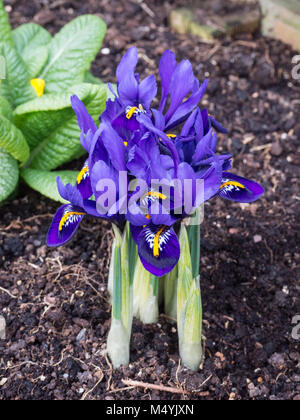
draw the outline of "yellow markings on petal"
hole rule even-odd
[[[63,231],[62,230],[67,221],[70,216],[85,216],[86,214],[87,213],[75,212],[67,212],[62,218],[59,225],[59,231]]]
[[[153,248],[153,253],[154,257],[158,258],[160,254],[160,250],[159,243],[161,235],[164,233],[167,228],[168,227],[164,226],[155,234]]]
[[[226,182],[222,185],[220,186],[220,190],[226,187],[227,186],[233,186],[238,187],[244,189],[246,189],[246,187],[240,183],[235,181],[230,181]]]
[[[173,134],[167,134],[167,137],[175,139],[176,137],[177,139],[177,135]]]
[[[149,220],[151,219],[151,217],[148,213],[145,217]]]
[[[34,89],[36,93],[37,97],[42,97],[44,93],[46,84],[44,80],[39,78],[35,78],[37,79],[33,79],[30,81],[31,85]]]
[[[126,117],[129,121],[130,120],[134,114],[139,108],[137,107],[133,107],[127,112]]]
[[[167,199],[167,196],[161,193],[155,191],[151,191],[147,193],[146,196],[149,196],[164,200]]]
[[[77,184],[79,185],[81,182],[83,178],[88,171],[89,169],[88,167],[84,167],[79,174],[77,178]]]
[[[126,141],[124,141],[124,146],[127,147],[128,146],[128,142]]]

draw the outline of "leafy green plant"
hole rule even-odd
[[[31,23],[23,25],[12,31],[2,0],[0,0],[0,55],[5,61],[5,79],[0,80],[0,165],[1,169],[0,192],[0,203],[11,195],[17,186],[20,175],[30,187],[57,201],[63,201],[57,192],[56,178],[59,174],[64,182],[74,182],[77,173],[70,171],[51,172],[63,164],[79,157],[84,153],[80,144],[80,131],[70,101],[71,95],[77,95],[86,106],[94,120],[97,121],[105,106],[107,95],[106,85],[90,73],[90,67],[102,44],[106,31],[106,24],[98,16],[88,15],[80,16],[65,26],[54,37],[41,26]]]

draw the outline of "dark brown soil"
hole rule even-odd
[[[12,7],[11,19],[14,26],[31,20],[44,24],[52,33],[80,13],[97,13],[106,20],[109,28],[104,47],[110,50],[110,55],[100,54],[93,68],[94,73],[106,81],[113,81],[115,68],[125,50],[132,44],[138,45],[141,58],[139,68],[144,76],[156,71],[160,54],[167,48],[174,50],[180,59],[186,57],[192,61],[197,75],[202,79],[209,73],[212,80],[203,105],[229,128],[230,135],[221,138],[219,151],[231,150],[235,156],[234,171],[264,184],[267,192],[260,201],[251,205],[234,204],[216,199],[207,205],[203,231],[201,265],[206,345],[204,368],[199,374],[181,368],[179,363],[176,327],[161,316],[158,324],[146,326],[134,322],[130,366],[113,372],[105,355],[106,338],[110,323],[110,313],[106,285],[112,234],[108,225],[92,220],[85,222],[71,245],[55,250],[47,249],[45,242],[46,232],[57,205],[21,185],[19,198],[1,208],[0,233],[0,313],[7,319],[7,339],[0,342],[0,399],[73,399],[133,399],[137,400],[178,399],[277,399],[300,400],[300,363],[299,342],[292,338],[292,318],[300,312],[299,283],[299,189],[300,85],[291,79],[291,60],[294,54],[286,45],[259,37],[225,40],[216,45],[202,43],[196,39],[171,33],[167,26],[167,14],[173,6],[185,2],[145,0],[149,9],[142,9],[136,1],[77,0],[39,1],[12,0],[4,2]],[[129,379],[172,387],[188,391],[184,395],[133,388],[126,389],[121,379]]]

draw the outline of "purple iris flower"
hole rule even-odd
[[[117,94],[110,83],[109,86],[114,96],[114,100],[108,100],[106,109],[101,116],[101,121],[108,122],[112,125],[124,140],[128,141],[136,130],[141,130],[141,125],[136,121],[136,116],[140,114],[149,114],[150,110],[151,104],[157,93],[157,84],[154,76],[149,76],[140,82],[140,77],[135,71],[138,61],[138,52],[136,48],[132,47],[127,52],[122,59],[117,69]]]
[[[217,155],[217,132],[227,133],[226,129],[211,116],[206,109],[200,110],[198,105],[204,94],[208,84],[208,79],[201,85],[194,74],[191,63],[187,60],[177,63],[175,55],[169,50],[163,54],[159,69],[161,80],[161,98],[158,110],[150,107],[157,93],[157,85],[153,75],[140,82],[140,77],[135,72],[138,60],[137,49],[133,47],[128,50],[117,69],[117,92],[112,91],[115,99],[109,99],[98,128],[82,102],[75,95],[71,100],[81,131],[81,144],[89,155],[79,175],[75,186],[65,185],[58,178],[58,189],[62,197],[70,203],[61,207],[56,214],[48,234],[48,246],[58,246],[71,239],[85,215],[110,220],[122,229],[126,221],[130,222],[132,235],[137,244],[139,256],[145,268],[155,276],[163,276],[174,268],[180,258],[180,246],[177,234],[181,221],[192,214],[195,209],[216,195],[232,201],[251,203],[256,200],[265,192],[259,184],[230,173],[232,154]],[[120,182],[120,174],[126,175]],[[190,201],[187,206],[186,199],[187,195]],[[112,186],[112,192],[106,183]],[[202,188],[198,188],[200,181]]]
[[[207,111],[200,111],[198,108],[189,118],[183,128],[180,136],[175,140],[179,155],[182,160],[190,163],[196,172],[201,174],[206,170],[217,160],[222,166],[222,175],[221,182],[217,194],[221,197],[232,201],[248,203],[254,202],[260,198],[264,192],[263,188],[255,182],[227,172],[231,169],[231,164],[232,154],[216,155],[217,143],[217,134],[214,132],[212,124],[209,123]]]

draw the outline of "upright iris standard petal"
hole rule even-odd
[[[129,73],[134,73],[138,60],[138,52],[136,47],[131,47],[126,53],[123,57],[119,65],[118,66],[116,74],[118,83]]]
[[[178,108],[189,93],[192,92],[195,85],[195,78],[193,73],[193,69],[191,63],[187,60],[183,60],[177,67],[174,72],[172,78],[170,85],[170,91],[171,103],[166,115],[166,121],[169,121]]]
[[[222,182],[218,194],[221,197],[232,201],[244,203],[249,203],[253,202],[257,200],[261,197],[264,192],[264,188],[255,182],[227,172],[223,172]]]
[[[102,133],[102,140],[105,147],[109,155],[111,161],[116,170],[121,171],[126,171],[125,152],[125,147],[124,142],[119,136],[115,130],[109,125],[105,124]]]
[[[143,228],[138,236],[135,231],[134,237],[137,237],[138,252],[142,263],[147,270],[154,275],[160,277],[170,272],[177,265],[180,255],[180,245],[174,229],[163,225],[158,226],[156,225],[149,225]]]
[[[161,81],[162,88],[161,101],[159,108],[159,111],[163,112],[166,104],[169,92],[171,80],[174,72],[177,66],[177,63],[175,54],[169,50],[166,50],[162,56],[160,63],[159,70]]]
[[[139,95],[139,86],[135,76],[134,73],[129,73],[125,75],[125,76],[118,85],[118,93],[121,101],[124,107],[137,105],[137,103]]]
[[[69,204],[61,206],[55,215],[52,223],[48,233],[47,242],[48,247],[55,247],[63,245],[71,239],[77,230],[82,220],[86,214],[84,210],[80,207]]]
[[[71,102],[74,112],[76,113],[79,127],[84,134],[87,134],[90,129],[94,134],[97,130],[97,127],[92,117],[91,117],[82,101],[75,95],[71,97]]]
[[[183,102],[182,102],[174,112],[168,119],[167,129],[171,129],[175,127],[185,120],[189,115],[195,108],[204,96],[209,81],[210,80],[206,79],[199,89],[195,92],[194,92],[190,98]],[[166,118],[167,120],[167,115]]]
[[[151,104],[157,93],[157,85],[156,81],[155,76],[149,76],[142,81],[139,86],[139,103],[143,105],[146,109],[149,109]]]

